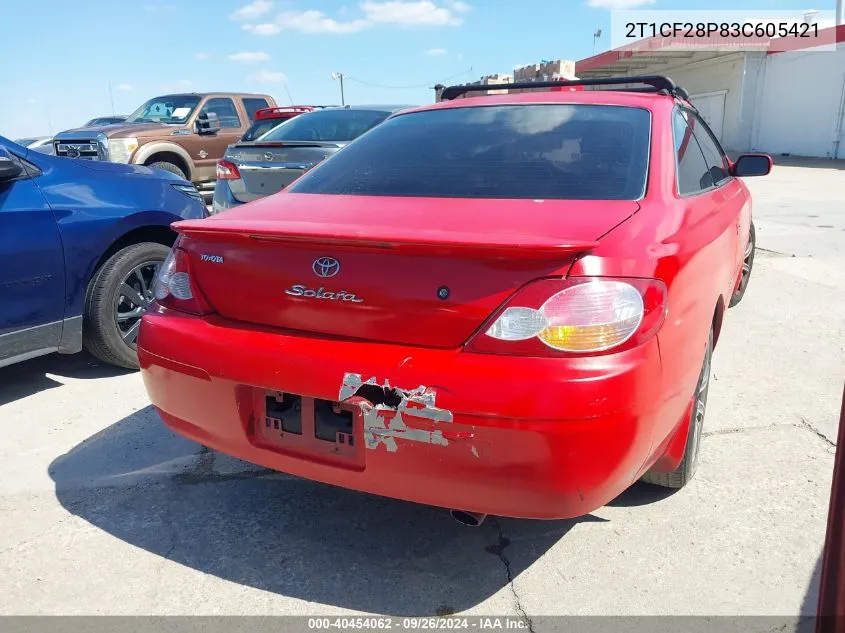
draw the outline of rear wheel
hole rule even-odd
[[[753,221],[750,227],[749,238],[745,249],[739,285],[730,300],[729,307],[733,307],[739,303],[742,299],[746,290],[749,281],[753,266],[756,247],[756,233]]]
[[[187,181],[187,176],[181,168],[177,165],[168,161],[156,161],[158,162],[149,163],[147,166],[151,168],[156,168],[164,170],[175,174],[181,178]]]
[[[693,398],[693,403],[685,450],[682,461],[674,471],[661,473],[653,472],[646,473],[641,479],[645,482],[668,488],[677,489],[683,488],[693,477],[698,465],[704,417],[705,413],[710,375],[713,344],[713,332],[711,328],[708,340],[703,363]]]
[[[142,315],[153,300],[153,283],[161,265],[169,253],[168,247],[158,243],[145,242],[126,247],[113,255],[100,269],[91,281],[86,298],[83,325],[83,345],[90,353],[106,363],[130,369],[138,369],[136,341]]]

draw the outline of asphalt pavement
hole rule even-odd
[[[728,312],[714,361],[700,468],[692,484],[673,495],[639,483],[608,506],[578,520],[545,522],[493,518],[477,529],[460,526],[443,510],[356,493],[271,472],[208,451],[167,431],[149,406],[139,375],[108,368],[85,356],[41,358],[0,371],[0,614],[335,614],[355,612],[401,616],[457,613],[516,616],[526,621],[551,614],[704,614],[789,615],[814,612],[845,366],[845,171],[832,162],[777,166],[771,177],[747,181],[755,194],[759,252],[744,303]]]

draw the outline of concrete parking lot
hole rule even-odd
[[[0,614],[331,614],[354,612],[400,615],[463,613],[533,617],[552,614],[793,614],[814,612],[845,363],[845,166],[833,162],[779,164],[769,178],[749,181],[755,196],[759,250],[751,283],[743,304],[729,311],[715,356],[701,466],[692,485],[672,495],[638,484],[609,505],[579,520],[546,522],[490,519],[478,530],[459,526],[445,511],[355,493],[262,470],[203,449],[166,431],[150,408],[139,376],[100,365],[87,357],[45,357],[0,371]]]

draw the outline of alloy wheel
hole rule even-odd
[[[692,432],[691,436],[689,440],[692,444],[692,451],[689,453],[694,456],[698,455],[702,433],[704,419],[705,415],[711,368],[711,353],[706,353],[700,376],[696,389],[693,407]]]
[[[141,318],[153,301],[153,285],[162,262],[156,261],[147,261],[133,268],[124,279],[118,290],[115,300],[115,321],[121,337],[128,346],[135,349]]]
[[[754,246],[753,240],[749,238],[744,254],[744,257],[741,272],[741,284],[744,284],[750,274],[753,260]]]

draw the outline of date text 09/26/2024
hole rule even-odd
[[[627,22],[625,26],[625,37],[633,39],[648,37],[681,38],[708,38],[712,37],[731,38],[777,38],[784,37],[817,38],[819,34],[818,24],[787,22],[780,23],[774,22],[759,23],[719,22],[668,22],[664,23],[650,22]]]
[[[307,630],[368,631],[391,630],[522,630],[529,630],[529,624],[525,619],[518,617],[455,617],[405,617],[401,618],[387,617],[318,617],[308,618]]]

